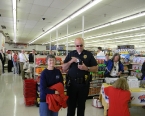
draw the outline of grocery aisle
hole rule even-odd
[[[35,106],[27,107],[24,105],[23,94],[23,85],[21,77],[12,73],[6,73],[1,76],[0,77],[0,116],[39,116],[39,109]],[[91,104],[92,100],[87,100],[86,107],[86,116],[103,116],[103,109],[97,109],[91,106]],[[140,107],[135,107],[131,108],[131,116],[144,116],[145,112],[145,109],[143,109]],[[66,109],[62,109],[59,113],[59,116],[66,116]]]

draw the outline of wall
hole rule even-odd
[[[14,48],[14,44],[10,44],[6,43],[5,46],[6,50],[22,50],[19,48]],[[32,51],[30,50],[35,49],[35,45],[31,45],[33,46],[26,46],[28,47],[23,50],[25,50]]]
[[[0,49],[1,49],[5,42],[5,37],[1,32],[0,34]]]
[[[35,45],[36,49],[35,47],[36,51],[42,51],[46,50],[46,46],[44,45]]]

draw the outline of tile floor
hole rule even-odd
[[[15,75],[12,73],[6,73],[0,76],[0,116],[39,116],[39,108],[35,106],[27,107],[24,105],[23,94],[23,82],[20,76],[19,75]],[[86,109],[85,116],[103,116],[103,109],[98,109],[91,106],[91,104],[92,100],[88,99],[86,103]],[[145,116],[145,109],[143,109],[140,107],[133,107],[129,110],[131,111],[131,116]],[[62,109],[59,113],[59,116],[66,116],[66,109]]]

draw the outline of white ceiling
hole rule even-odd
[[[33,40],[43,33],[42,28],[46,31],[67,17],[80,8],[92,0],[17,0],[17,42],[22,43],[27,43]],[[101,2],[82,14],[74,19],[68,22],[68,30],[70,34],[81,31],[82,29],[82,15],[85,19],[85,30],[92,27],[101,25],[121,18],[127,16],[143,11],[145,11],[145,0],[103,0]],[[110,36],[95,38],[90,40],[86,40],[86,45],[91,46],[96,46],[108,47],[115,46],[121,44],[132,44],[131,41],[135,45],[140,46],[145,43],[137,41],[139,40],[134,40],[134,38],[130,38],[120,39],[121,42],[117,42],[116,37],[128,36],[131,35],[145,33],[145,29],[143,30],[135,31],[126,33],[118,34]],[[84,38],[87,38],[91,36],[95,36],[112,32],[120,31],[142,26],[145,26],[145,16],[138,18],[132,20],[102,28],[97,30],[92,31],[84,34]],[[0,21],[0,25],[5,25],[7,29],[1,29],[4,33],[8,33],[11,39],[13,39],[13,25],[12,4],[12,0],[0,0],[0,15],[1,13]],[[58,38],[56,38],[56,31],[51,32],[52,41],[53,40],[66,36],[67,32],[67,23],[58,29]],[[50,39],[50,34],[47,35],[33,43],[37,44],[47,43]],[[68,37],[69,41],[73,40],[77,37],[83,35],[78,35],[69,38]],[[60,44],[66,42],[66,38],[63,40],[57,42]],[[145,40],[145,36],[140,37],[136,37],[142,39],[140,40]],[[87,44],[87,42],[91,42],[94,44]],[[131,40],[125,43],[124,40]],[[92,42],[98,40],[100,41],[101,42]],[[46,20],[42,20],[42,18],[46,18]],[[105,40],[107,39],[113,39],[111,40]],[[100,40],[104,40],[102,43]],[[56,42],[52,43],[56,45]]]

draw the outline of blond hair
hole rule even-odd
[[[117,80],[113,85],[114,88],[116,88],[124,90],[129,90],[129,86],[125,78],[122,77],[118,79]]]

